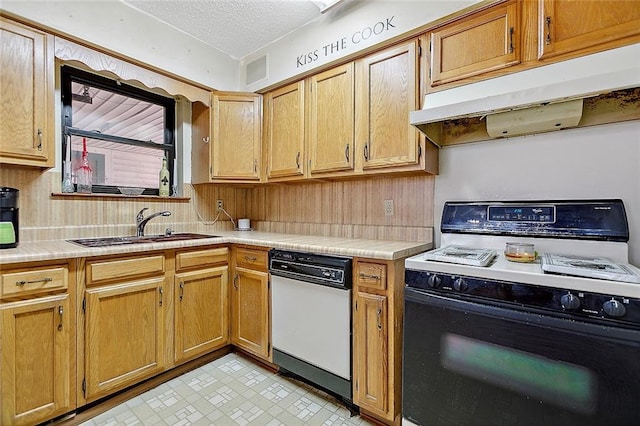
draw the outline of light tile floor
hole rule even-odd
[[[330,426],[336,425],[361,426],[372,424],[358,416],[350,416],[349,410],[328,394],[304,383],[279,375],[236,353],[232,353],[165,383],[109,410],[82,424],[89,426],[136,425],[263,425],[271,426],[289,425]]]

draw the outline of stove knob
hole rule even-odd
[[[454,280],[453,286],[456,291],[460,291],[462,292],[467,290],[468,289],[468,285],[466,281],[462,278],[458,278]]]
[[[606,301],[603,305],[603,309],[606,314],[611,317],[623,317],[626,313],[626,309],[622,303],[614,299],[610,299],[612,300]]]
[[[436,288],[440,287],[442,281],[440,277],[435,274],[432,274],[428,279],[428,285],[432,288]]]
[[[563,309],[570,310],[575,310],[579,308],[581,303],[579,298],[575,295],[570,293],[567,293],[561,297],[561,304],[563,308]]]

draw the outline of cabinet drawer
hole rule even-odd
[[[23,295],[29,295],[59,289],[64,289],[68,288],[68,268],[64,266],[57,266],[53,267],[45,267],[34,269],[3,273],[2,276],[2,296],[7,297]]]
[[[355,276],[354,279],[359,287],[364,287],[382,290],[386,290],[387,284],[387,265],[385,264],[359,262],[356,266]]]
[[[122,258],[111,260],[97,261],[87,262],[86,270],[87,278],[87,283],[92,283],[116,279],[120,280],[154,274],[165,274],[165,268],[164,255],[158,254],[159,255],[130,258]]]
[[[221,263],[228,263],[228,249],[224,246],[219,248],[214,248],[195,251],[183,252],[176,254],[176,271],[192,268],[202,268]]]
[[[236,265],[242,267],[254,269],[266,269],[268,264],[268,252],[260,250],[245,248],[238,248],[236,252]]]

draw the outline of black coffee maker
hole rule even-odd
[[[0,249],[14,248],[18,246],[19,240],[19,207],[18,203],[19,199],[19,190],[14,188],[4,187],[0,187]]]

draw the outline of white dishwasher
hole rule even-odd
[[[340,397],[347,402],[352,402],[351,373],[351,259],[349,258],[272,249],[269,254],[269,267],[271,274],[273,361],[280,369],[300,377]]]

